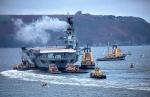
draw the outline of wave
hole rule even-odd
[[[84,77],[71,75],[62,75],[64,74],[56,75],[42,73],[38,73],[34,71],[36,70],[21,71],[15,70],[6,70],[8,71],[4,71],[0,72],[1,75],[4,76],[11,78],[15,78],[28,81],[36,81],[45,82],[51,84],[69,85],[84,86],[100,87],[109,88],[121,88],[137,90],[143,90],[150,91],[150,84],[145,82],[134,82],[134,83],[130,81],[118,79],[114,80],[109,79],[99,80],[92,79],[85,76]]]

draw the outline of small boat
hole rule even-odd
[[[108,46],[108,54],[103,58],[97,58],[97,61],[114,61],[125,60],[125,56],[126,58],[127,54],[123,53],[120,48],[119,49],[117,45],[113,45],[112,48],[113,49],[110,51]]]
[[[84,69],[94,69],[95,68],[95,64],[93,56],[91,49],[91,47],[90,49],[87,45],[87,47],[83,49],[83,53],[82,58],[81,67],[79,68]]]
[[[141,54],[140,57],[143,58],[144,58],[144,54]]]
[[[134,68],[134,64],[132,62],[130,65],[130,68]]]
[[[41,83],[43,84],[40,86],[45,87],[47,86],[47,83]]]
[[[80,69],[78,65],[71,64],[67,64],[66,67],[66,69],[62,72],[65,73],[88,73],[88,72],[82,69]]]
[[[95,68],[94,72],[90,73],[90,77],[92,78],[99,79],[106,79],[106,75],[98,68]]]
[[[55,64],[50,64],[49,67],[49,72],[52,74],[60,74],[61,72],[61,70],[60,72]]]

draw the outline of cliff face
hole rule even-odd
[[[81,39],[84,43],[84,40],[88,40],[89,42],[93,44],[94,43],[105,44],[108,42],[117,42],[120,44],[124,45],[141,44],[149,44],[150,42],[150,24],[148,23],[144,20],[140,18],[134,17],[124,17],[118,16],[120,17],[110,16],[100,16],[84,15],[80,15],[75,17],[76,25],[77,32],[79,32],[81,33],[78,33],[79,39],[80,41]]]
[[[120,16],[116,17],[111,15],[103,15],[105,16],[99,15],[94,15],[78,13],[73,16],[74,22],[75,31],[79,41],[80,45],[90,44],[93,45],[107,45],[108,41],[110,43],[114,43],[116,42],[121,45],[141,45],[150,44],[150,23],[146,22],[144,19],[136,17],[128,17]],[[42,16],[40,15],[2,15],[4,16],[0,16],[0,47],[15,47],[28,46],[32,46],[34,45],[29,43],[26,44],[22,42],[15,39],[15,26],[13,22],[12,23],[12,19],[19,18],[20,18],[26,23],[32,22],[32,21],[37,19]],[[51,38],[48,43],[48,45],[54,45],[59,44],[58,37],[59,37],[64,34],[62,33],[57,33],[51,32]],[[51,17],[56,17],[62,20],[65,20],[66,15],[48,15]],[[40,44],[34,44],[35,45],[40,46]]]

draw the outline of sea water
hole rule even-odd
[[[36,94],[34,90],[35,90],[39,87],[40,90],[41,88],[39,84],[44,83],[48,83],[47,89],[49,89],[52,93],[52,89],[51,86],[56,87],[55,91],[61,91],[65,91],[64,90],[57,88],[63,86],[72,87],[72,89],[74,89],[73,87],[84,87],[86,90],[90,87],[99,89],[103,88],[108,89],[123,89],[139,91],[145,91],[150,92],[150,46],[120,46],[123,52],[127,53],[131,53],[131,55],[128,55],[125,60],[119,61],[98,61],[100,62],[95,61],[96,65],[96,67],[98,67],[106,74],[107,78],[108,79],[99,80],[93,79],[89,77],[92,70],[89,70],[89,73],[81,74],[50,74],[47,72],[42,71],[38,70],[30,70],[24,71],[12,70],[13,65],[21,62],[21,57],[22,53],[20,48],[1,48],[0,51],[0,79],[1,77],[0,84],[0,94],[1,94],[6,97],[24,97],[28,96],[29,90],[31,91],[30,97],[35,95],[31,95],[32,93]],[[96,58],[104,57],[107,52],[107,47],[92,47],[94,58],[96,61]],[[22,90],[15,91],[15,86],[21,87]],[[48,97],[52,97],[55,95],[51,96],[48,96],[53,93],[49,94],[49,93],[44,96],[41,97],[43,97],[47,96]],[[134,68],[130,68],[130,63],[134,64]],[[80,65],[81,57],[81,55],[79,60],[80,61],[75,64]],[[78,93],[77,97],[79,96],[83,97],[85,95],[79,95],[82,93]],[[43,94],[42,90],[37,92]],[[63,92],[59,94],[62,96],[64,92]],[[97,97],[97,95],[93,94],[94,96],[93,97]],[[92,96],[88,95],[87,97],[92,97]],[[69,96],[74,96],[73,94]],[[67,94],[69,92],[67,91],[66,91]],[[54,94],[57,96],[59,95]],[[22,95],[23,92],[24,95]],[[11,86],[10,88],[8,87]],[[25,87],[28,86],[30,87]],[[34,86],[36,87],[31,87]]]

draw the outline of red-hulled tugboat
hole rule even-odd
[[[55,64],[50,64],[49,67],[49,72],[53,74],[57,74],[61,73],[61,70],[60,72]]]
[[[67,64],[66,67],[66,69],[62,72],[67,73],[88,73],[88,72],[82,69],[80,69],[78,65],[71,64]]]
[[[13,68],[13,69],[18,70],[25,70],[34,69],[35,67],[35,65],[30,63],[29,62],[27,59],[22,58],[22,60],[21,64],[14,65]]]

